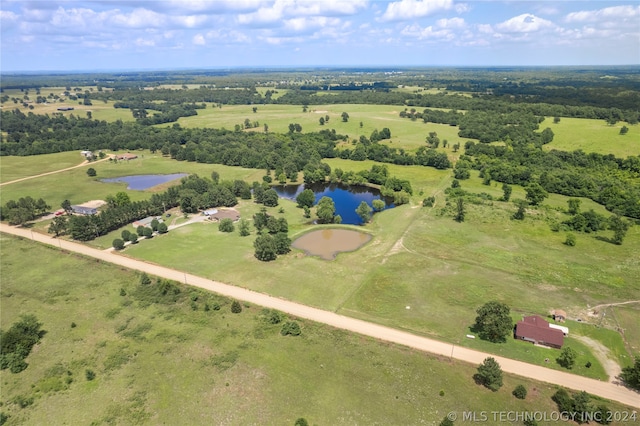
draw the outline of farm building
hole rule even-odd
[[[86,215],[93,215],[97,214],[97,208],[95,207],[79,205],[71,205],[71,210],[72,208],[73,213],[77,214]]]
[[[117,160],[129,160],[136,159],[138,155],[129,153],[125,153],[123,154],[118,154],[116,157]]]
[[[562,330],[550,327],[550,324],[541,317],[537,315],[525,317],[516,324],[515,338],[537,344],[560,349],[563,345],[564,341],[564,334]]]
[[[81,155],[86,158],[91,158],[93,157],[93,153],[90,151],[83,150],[82,152],[81,150]]]
[[[203,215],[208,216],[214,215],[218,213],[218,210],[216,209],[210,209],[203,211]]]
[[[565,311],[558,309],[556,310],[554,310],[552,315],[555,321],[562,322],[564,322],[566,319],[567,315]]]
[[[139,226],[147,227],[151,227],[151,222],[155,219],[159,222],[163,222],[161,216],[152,216],[133,222],[133,226],[136,228]]]

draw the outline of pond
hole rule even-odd
[[[336,210],[335,214],[341,216],[343,224],[352,224],[359,225],[363,223],[361,219],[355,212],[356,209],[362,201],[367,202],[371,208],[373,199],[383,199],[386,203],[385,209],[394,207],[393,199],[386,197],[381,197],[379,189],[363,186],[350,186],[338,183],[320,183],[316,184],[286,185],[277,185],[273,187],[280,197],[293,200],[305,189],[311,189],[315,195],[315,204],[324,196],[331,197],[334,202]]]
[[[143,190],[168,182],[187,176],[189,174],[183,173],[174,173],[176,174],[160,175],[141,175],[127,176],[112,178],[100,179],[101,182],[109,183],[120,182],[126,182],[128,185],[127,189],[136,190]]]
[[[293,241],[292,247],[305,251],[308,255],[317,256],[327,260],[333,260],[338,253],[354,251],[370,241],[371,235],[353,230],[339,229],[333,229],[329,228],[310,232]]]

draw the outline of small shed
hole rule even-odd
[[[218,212],[218,210],[216,209],[209,209],[204,211],[203,210],[203,215],[207,216],[211,216],[217,214]]]
[[[560,322],[564,322],[566,319],[567,315],[565,311],[559,309],[555,309],[557,310],[554,310],[552,315],[554,320]]]

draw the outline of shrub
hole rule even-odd
[[[502,374],[501,368],[497,361],[492,357],[487,357],[478,368],[477,373],[474,377],[476,381],[491,390],[495,392],[503,385]]]
[[[522,385],[518,385],[513,391],[512,393],[516,398],[521,399],[525,399],[527,394],[527,389]]]
[[[86,172],[89,177],[95,177],[97,174],[96,170],[93,168],[88,168]]]
[[[232,219],[228,218],[225,218],[220,221],[218,228],[220,232],[224,232],[229,233],[233,232],[235,228]]]
[[[114,239],[112,244],[115,250],[120,250],[124,249],[125,245],[123,240],[118,238],[116,239]]]
[[[576,245],[576,237],[574,234],[570,233],[569,232],[566,236],[566,239],[564,243],[566,245],[572,247]]]
[[[144,233],[145,227],[141,225],[136,228],[136,232],[138,236],[144,236]]]
[[[131,233],[129,236],[129,240],[132,244],[136,244],[138,241],[138,235],[135,233]]]
[[[144,237],[148,239],[153,237],[153,231],[152,229],[148,227],[144,227],[143,232]]]
[[[130,240],[130,238],[131,232],[129,230],[125,229],[126,230],[123,230],[121,234],[122,240],[126,241]]]
[[[435,202],[435,197],[431,196],[424,199],[422,205],[423,203],[423,207],[433,207],[433,206]]]
[[[95,379],[96,375],[94,371],[89,369],[88,368],[85,372],[86,379],[89,381],[91,381]]]
[[[283,326],[281,330],[281,335],[286,336],[288,335],[297,336],[301,334],[301,330],[299,325],[297,322],[293,321],[287,321]]]
[[[242,305],[237,301],[233,301],[231,307],[231,312],[234,313],[241,313],[242,311]]]
[[[308,423],[306,419],[304,418],[299,418],[295,421],[294,426],[308,426]]]
[[[158,225],[158,229],[157,229],[160,234],[163,234],[168,232],[168,226],[163,222],[162,222]]]

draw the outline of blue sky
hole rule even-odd
[[[563,1],[353,0],[177,0],[27,1],[2,0],[0,4],[1,42],[0,70],[4,71],[160,69],[185,68],[330,66],[442,66],[529,65],[612,65],[640,63],[640,4],[638,0],[620,1]]]

